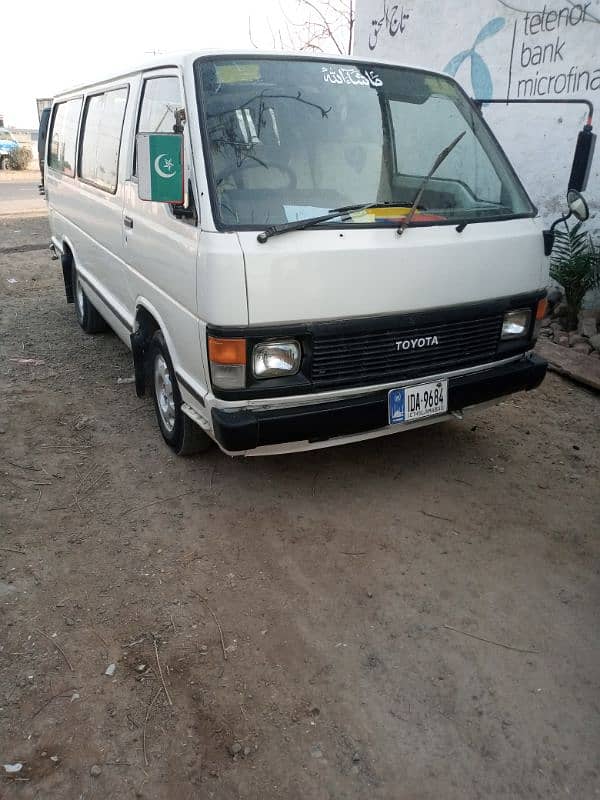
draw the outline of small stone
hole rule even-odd
[[[561,346],[568,347],[569,345],[569,338],[567,334],[563,333],[562,333],[555,337],[555,343]]]
[[[373,598],[373,592],[371,591],[367,591],[367,593],[366,593],[368,598]]]
[[[140,672],[144,672],[146,669],[146,664],[142,663],[141,663],[136,666],[136,671]]]
[[[245,746],[243,750],[243,753],[244,757],[249,757],[252,751],[250,747],[249,746]]]
[[[200,653],[205,654],[208,652],[208,646],[206,645],[200,645],[199,649]]]
[[[580,312],[577,331],[579,334],[588,338],[595,335],[597,332],[597,322],[595,312],[585,311],[586,310]]]
[[[355,752],[352,757],[352,762],[355,763],[359,763],[361,759],[360,756],[361,755],[357,752]]]
[[[116,669],[116,663],[112,663],[107,666],[107,667],[104,674],[110,677],[114,676]]]
[[[573,347],[573,351],[582,353],[586,355],[590,353],[592,349],[590,345],[585,342],[578,342]]]
[[[318,745],[313,745],[311,748],[311,756],[314,758],[319,759],[323,758],[323,753],[320,746]]]
[[[239,754],[242,750],[242,745],[238,742],[234,742],[230,747],[229,749],[232,756],[235,756]]]
[[[594,334],[596,335],[590,337],[588,341],[589,341],[589,343],[596,351],[600,351],[600,334]]]
[[[75,624],[73,619],[71,618],[66,618],[65,621],[65,625],[69,626],[73,626]]]
[[[100,776],[102,772],[101,767],[97,765],[93,765],[90,769],[90,774],[92,777],[96,777]]]
[[[59,760],[59,756],[55,755],[51,756],[50,755],[50,760],[55,763],[58,763],[60,759]]]

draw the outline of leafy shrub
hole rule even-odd
[[[19,146],[13,149],[9,154],[8,159],[8,163],[9,169],[16,170],[26,170],[32,158],[32,153],[30,149],[24,146]]]
[[[582,223],[578,223],[568,230],[557,230],[550,266],[550,276],[564,288],[567,311],[567,330],[574,330],[577,326],[578,316],[584,297],[588,291],[600,286],[600,249],[593,241],[589,234],[581,229]]]

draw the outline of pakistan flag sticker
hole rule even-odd
[[[166,203],[181,203],[183,199],[183,181],[182,136],[178,134],[141,133],[136,136],[137,150],[138,191],[140,199]]]

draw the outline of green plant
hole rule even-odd
[[[559,283],[564,289],[567,308],[567,330],[574,330],[577,326],[579,312],[586,293],[600,285],[600,249],[593,241],[588,232],[580,230],[582,223],[578,223],[571,228],[564,231],[560,229],[556,231],[555,240],[550,266],[550,277]]]
[[[32,153],[30,149],[24,146],[18,146],[9,153],[8,160],[9,169],[18,170],[26,170],[32,158]]]

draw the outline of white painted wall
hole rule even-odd
[[[567,0],[420,0],[357,0],[354,54],[361,56],[426,67],[454,74],[471,96],[572,98],[583,97],[591,100],[597,108],[597,131],[600,131],[600,0],[578,3]],[[522,105],[492,105],[484,108],[484,115],[504,148],[545,220],[551,222],[564,207],[564,201],[577,134],[588,115],[584,105]],[[590,229],[600,229],[600,147],[599,143],[586,194],[594,219],[590,220]]]

